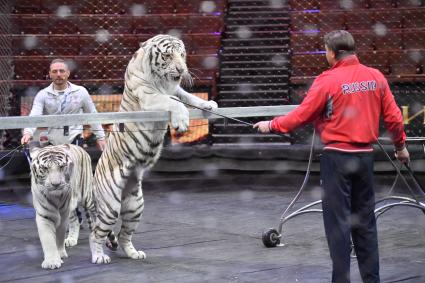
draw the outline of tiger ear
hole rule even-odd
[[[40,151],[40,147],[30,147],[29,150],[30,155],[31,159],[35,159],[38,155]]]
[[[70,157],[69,154],[66,158],[66,167],[64,173],[66,182],[69,183],[74,173],[74,163]]]
[[[74,168],[74,163],[70,157],[68,157],[67,168],[68,166],[68,172],[71,174],[73,172]]]

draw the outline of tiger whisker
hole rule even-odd
[[[181,84],[184,86],[192,87],[193,85],[193,79],[190,73],[188,72],[184,74],[183,73],[182,80]]]
[[[194,73],[190,70],[189,73],[194,77],[199,80],[199,76]]]
[[[200,72],[202,72],[201,69],[197,68],[192,68],[194,67],[190,68],[190,70],[194,70]]]

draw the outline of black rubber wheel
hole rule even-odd
[[[262,240],[264,245],[269,248],[274,247],[275,247],[280,244],[280,240],[279,233],[275,230],[277,229],[270,229],[264,232],[263,231]]]

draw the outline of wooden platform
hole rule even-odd
[[[41,269],[42,253],[36,229],[29,187],[12,188],[3,183],[0,195],[0,282],[170,282],[174,283],[223,282],[309,282],[313,283],[330,282],[331,271],[330,260],[326,243],[321,214],[313,214],[296,217],[285,224],[283,234],[286,247],[264,248],[261,239],[261,232],[267,228],[277,228],[281,214],[296,193],[302,181],[303,174],[288,175],[283,172],[270,173],[223,172],[211,170],[198,174],[180,174],[150,173],[144,180],[145,212],[134,240],[135,246],[147,252],[147,260],[137,261],[125,258],[122,251],[111,253],[112,263],[108,265],[91,265],[88,238],[88,228],[83,229],[78,246],[68,249],[68,257],[60,269],[49,271]],[[386,212],[378,220],[382,282],[408,282],[425,283],[425,215],[416,208],[399,207]],[[297,204],[297,208],[320,197],[317,176],[314,175],[301,199]],[[394,176],[385,175],[377,179],[378,195],[382,196],[388,189]],[[352,282],[361,282],[355,258],[352,262]]]

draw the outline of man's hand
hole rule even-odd
[[[265,133],[269,133],[271,132],[270,125],[270,121],[260,121],[253,125],[253,128],[258,130],[258,132]]]
[[[104,138],[100,139],[97,139],[96,142],[97,148],[102,151],[104,150],[106,146],[106,142]]]
[[[396,150],[395,153],[395,157],[402,163],[406,163],[407,165],[410,161],[410,156],[408,151],[406,147],[405,147],[401,150]]]
[[[27,133],[28,134],[24,134],[21,139],[21,144],[24,145],[28,144],[32,138],[32,136],[31,135]]]

